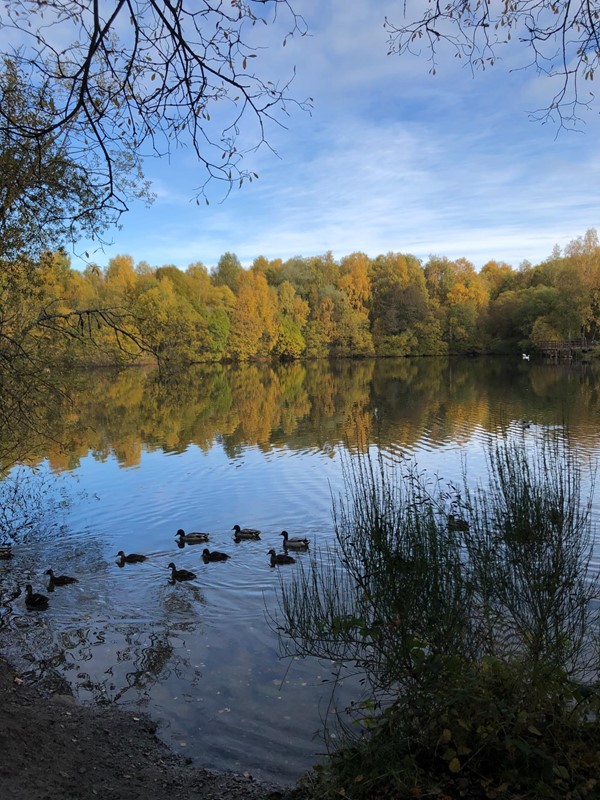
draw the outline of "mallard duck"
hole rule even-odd
[[[39,593],[34,593],[31,584],[26,584],[26,592],[25,603],[27,608],[33,610],[43,610],[47,609],[49,602],[48,597]]]
[[[289,538],[289,533],[285,530],[283,530],[280,535],[284,537],[283,544],[284,548],[289,549],[304,550],[309,548],[309,542],[308,538]]]
[[[271,566],[273,567],[277,565],[295,563],[295,559],[285,553],[277,554],[273,548],[267,552],[270,557]]]
[[[77,583],[78,579],[74,577],[63,575],[56,576],[52,569],[48,569],[46,573],[49,577],[48,590],[52,592],[55,586],[62,586],[70,584]]]
[[[469,531],[469,525],[468,521],[462,518],[450,514],[448,517],[448,531]]]
[[[174,563],[172,561],[168,566],[172,572],[172,582],[192,580],[196,578],[196,574],[188,570],[182,569],[177,569]]]
[[[234,536],[235,539],[243,539],[256,540],[260,539],[261,531],[257,529],[247,528],[241,528],[237,524],[233,526],[233,530],[235,531]]]
[[[210,552],[206,547],[202,552],[202,557],[205,562],[215,561],[224,561],[230,558],[230,556],[224,552],[214,551]]]
[[[203,543],[209,541],[209,534],[201,532],[191,532],[186,534],[183,529],[178,529],[176,536],[178,539],[180,544],[190,544]]]
[[[234,525],[232,529],[236,532],[232,535],[234,539],[260,539],[260,531],[255,528],[242,528],[238,525]]]
[[[122,566],[126,563],[139,563],[145,561],[147,557],[144,555],[134,553],[127,555],[122,550],[117,553],[117,557],[119,558],[119,566]]]
[[[0,559],[7,559],[11,557],[12,557],[12,546],[10,545],[4,545],[0,546]]]

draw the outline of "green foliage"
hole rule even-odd
[[[99,179],[84,150],[76,155],[65,147],[65,136],[50,131],[38,137],[31,137],[22,132],[51,126],[56,102],[45,81],[38,87],[29,82],[14,59],[0,59],[0,190],[0,258],[12,263],[25,255],[31,259],[39,258],[43,251],[77,241],[83,235],[98,239],[116,219],[119,213],[113,203],[102,202],[106,188]],[[137,163],[115,157],[116,182],[126,198],[135,195],[149,197]]]
[[[275,345],[274,354],[283,359],[295,359],[301,356],[306,346],[305,342],[298,324],[288,317],[284,317],[279,324],[279,328],[277,341]]]
[[[237,295],[241,276],[243,273],[243,269],[238,257],[233,253],[227,252],[221,256],[213,275],[213,281],[216,286],[228,286],[233,293]]]
[[[310,567],[301,566],[294,581],[281,584],[281,636],[286,652],[330,659],[362,674],[371,693],[354,707],[358,729],[346,729],[342,744],[325,767],[306,780],[307,791],[317,799],[428,796],[492,798],[554,798],[595,796],[600,760],[600,692],[598,618],[599,579],[588,571],[591,548],[590,500],[581,500],[581,465],[562,438],[549,436],[536,452],[527,452],[522,442],[507,440],[488,452],[489,478],[487,484],[444,485],[407,464],[396,469],[364,457],[346,469],[346,493],[335,506],[336,553],[312,553]]]
[[[259,256],[251,270],[244,270],[234,254],[225,253],[212,277],[199,261],[183,271],[174,266],[137,265],[129,254],[114,256],[104,270],[92,265],[82,274],[72,269],[60,250],[35,260],[22,255],[4,264],[0,276],[0,331],[5,363],[22,347],[35,347],[44,358],[57,357],[68,364],[123,364],[134,358],[145,361],[151,355],[178,365],[208,360],[438,355],[493,351],[511,353],[549,338],[577,339],[583,334],[594,337],[600,322],[600,249],[593,231],[541,264],[516,270],[491,261],[479,275],[465,259],[431,258],[424,267],[412,256],[392,252],[372,260],[356,252],[336,263],[330,253],[319,257],[269,261]]]

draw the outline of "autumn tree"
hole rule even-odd
[[[251,269],[254,271],[260,272],[265,275],[268,283],[273,286],[278,286],[282,281],[281,272],[282,274],[283,263],[282,259],[277,259],[269,260],[263,256],[258,256],[253,262]]]
[[[235,304],[230,314],[231,329],[227,347],[231,358],[242,361],[257,357],[268,358],[277,339],[278,328],[276,319],[274,298],[264,276],[259,273],[243,271]]]
[[[307,347],[303,334],[303,330],[307,322],[309,311],[308,302],[302,299],[296,292],[294,288],[288,281],[284,281],[279,287],[277,292],[278,302],[278,314],[279,320],[277,338],[274,349],[274,354],[283,360],[299,358]]]
[[[86,169],[86,165],[65,150],[57,133],[48,132],[32,140],[20,136],[6,121],[7,115],[19,126],[32,127],[41,125],[54,105],[54,99],[46,86],[36,87],[29,84],[26,77],[13,60],[4,59],[0,71],[0,257],[4,260],[5,268],[26,256],[33,261],[44,251],[54,249],[83,235],[92,237],[101,235],[112,220],[109,206],[99,207],[93,171]],[[129,189],[143,196],[145,189],[144,183],[134,186],[131,171],[122,163],[115,181],[123,195],[129,197]]]
[[[509,264],[492,260],[483,265],[479,273],[485,282],[490,300],[495,299],[500,293],[513,287],[516,283],[516,276],[515,272]]]
[[[475,349],[479,350],[484,343],[481,336],[483,318],[487,310],[489,296],[485,281],[468,260],[460,258],[455,261],[438,257],[431,257],[425,266],[424,272],[429,293],[437,305],[439,317],[443,332],[443,338],[453,352],[462,352]]]
[[[600,244],[596,229],[589,229],[583,236],[569,242],[564,251],[565,262],[578,274],[585,289],[585,305],[583,317],[583,335],[591,341],[597,340],[600,329]]]
[[[374,347],[370,329],[369,311],[368,307],[371,288],[369,272],[370,260],[364,253],[354,253],[341,260],[338,286],[341,291],[340,313],[337,325],[338,329],[338,341],[342,351],[355,355],[365,356],[374,354]]]
[[[426,319],[429,312],[429,300],[422,267],[420,263],[415,257],[398,253],[388,253],[373,260],[371,266],[371,276],[372,294],[370,302],[373,337],[377,353],[381,355],[408,355],[418,346],[415,334],[415,326]]]
[[[216,286],[228,286],[231,291],[235,294],[237,293],[243,271],[243,268],[236,254],[229,252],[225,252],[220,258],[216,268],[213,273],[213,281]]]

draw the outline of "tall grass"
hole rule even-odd
[[[451,797],[567,797],[569,792],[591,792],[600,769],[598,579],[589,570],[592,549],[591,496],[582,498],[582,466],[564,438],[557,435],[545,439],[534,452],[526,450],[521,442],[502,440],[489,450],[487,480],[473,487],[464,475],[462,485],[447,485],[420,472],[414,464],[388,465],[382,457],[360,457],[345,463],[345,492],[334,504],[336,545],[334,553],[316,552],[306,568],[300,565],[295,580],[281,585],[281,632],[286,651],[334,659],[362,670],[370,690],[368,699],[359,706],[359,734],[346,730],[345,740],[326,767],[305,783],[315,797],[403,797],[436,794]],[[593,487],[593,470],[589,468],[589,486]]]

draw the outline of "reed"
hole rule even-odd
[[[454,797],[562,798],[600,791],[600,744],[598,579],[589,570],[593,539],[591,508],[594,474],[589,466],[590,495],[583,499],[581,460],[557,431],[530,449],[520,440],[502,439],[487,452],[488,475],[474,487],[464,473],[461,485],[447,484],[420,471],[414,464],[389,465],[382,454],[360,456],[345,462],[345,491],[334,503],[336,547],[329,551],[314,551],[306,567],[301,563],[293,581],[282,582],[279,625],[283,652],[328,658],[362,673],[369,692],[352,706],[356,724],[342,727],[341,746],[331,751],[329,761],[303,780],[304,793],[322,799],[344,796],[349,798],[441,796]]]

